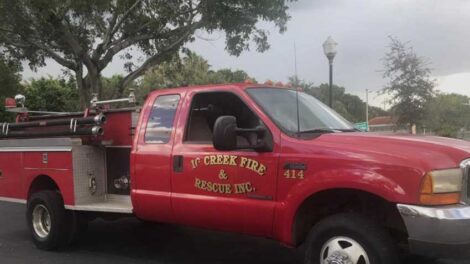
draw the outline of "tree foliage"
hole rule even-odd
[[[12,115],[4,111],[4,101],[6,97],[14,97],[19,90],[21,86],[20,82],[21,80],[21,76],[19,73],[21,70],[21,65],[17,61],[11,60],[5,58],[0,56],[0,121],[5,120],[12,120]]]
[[[128,73],[119,82],[117,87],[122,91],[125,87],[152,67],[176,55],[186,43],[193,41],[196,30],[210,33],[216,31],[224,32],[226,36],[226,49],[230,54],[239,55],[242,51],[250,48],[250,43],[254,43],[257,50],[262,52],[269,48],[267,31],[259,27],[259,21],[272,22],[280,32],[284,32],[289,18],[287,3],[293,0],[179,0],[175,1],[161,0],[118,0],[108,1],[86,0],[75,1],[71,0],[0,0],[0,43],[2,52],[19,59],[28,60],[31,67],[45,66],[45,59],[50,58],[74,73],[82,100],[82,106],[89,101],[91,91],[101,92],[101,73],[118,54],[125,60],[124,66]],[[136,54],[142,54],[140,58],[135,58]]]
[[[438,94],[430,100],[429,100],[425,107],[426,111],[425,120],[424,124],[427,130],[431,130],[439,136],[454,137],[458,136],[459,131],[470,127],[470,107],[469,102],[470,98],[466,96],[457,94]]]
[[[406,125],[421,124],[425,115],[425,104],[431,99],[434,94],[434,88],[435,84],[430,76],[431,70],[427,65],[423,58],[419,57],[409,45],[394,38],[390,36],[390,43],[389,50],[383,59],[384,70],[383,77],[389,80],[388,84],[383,88],[382,92],[389,95],[392,106],[392,112],[397,118],[397,125]]]
[[[146,72],[142,80],[138,86],[137,91],[138,97],[142,98],[151,91],[157,89],[176,87],[190,85],[218,84],[227,83],[233,83],[242,82],[248,79],[256,81],[245,72],[241,70],[232,71],[231,69],[223,69],[215,71],[211,69],[211,66],[208,61],[193,52],[187,51],[185,55],[181,58],[178,56],[173,57],[173,59],[155,67]]]
[[[26,98],[26,107],[31,110],[43,111],[71,112],[80,110],[77,91],[74,80],[70,80],[47,78],[41,78],[39,79],[33,80],[29,83],[25,84],[21,92]]]
[[[365,118],[366,104],[358,96],[347,93],[345,88],[333,84],[333,107],[335,111],[351,122],[355,123],[358,122],[364,122],[366,117]],[[290,83],[295,87],[299,87],[319,100],[326,104],[328,103],[329,95],[329,84],[321,84],[317,87],[312,83],[301,80],[294,76],[289,78]],[[369,118],[388,114],[380,108],[369,105]]]

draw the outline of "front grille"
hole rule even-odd
[[[467,166],[464,171],[464,177],[466,184],[466,189],[465,189],[467,201],[470,201],[470,179],[470,167],[468,166]]]
[[[464,177],[462,195],[462,202],[466,204],[470,204],[470,159],[465,159],[467,160],[462,161],[460,165],[464,173]]]
[[[470,182],[469,178],[470,174],[470,168],[467,166],[465,169],[465,181],[467,181],[466,187],[468,188],[466,190],[467,194],[467,201],[470,201]]]

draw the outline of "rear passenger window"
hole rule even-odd
[[[165,95],[157,97],[153,105],[147,124],[145,136],[145,143],[156,143],[163,144],[169,142],[173,126],[176,110],[180,99],[180,95]]]

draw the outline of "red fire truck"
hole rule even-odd
[[[24,109],[23,97],[7,100],[11,110],[18,113],[15,123],[0,123],[0,199],[27,204],[27,219],[34,243],[41,249],[52,250],[67,244],[74,240],[88,221],[94,218],[130,214],[144,221],[165,222],[241,233],[275,239],[290,247],[305,245],[305,263],[398,263],[399,253],[404,251],[434,257],[460,257],[469,255],[470,233],[469,181],[470,143],[458,140],[437,137],[382,135],[357,131],[349,122],[308,94],[294,89],[269,85],[244,83],[239,84],[201,86],[159,90],[150,93],[142,107],[114,109],[104,106],[115,101],[92,101],[92,107],[80,113],[38,113]]]

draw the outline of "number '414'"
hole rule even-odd
[[[286,179],[304,179],[304,171],[302,170],[285,170],[284,175]]]

